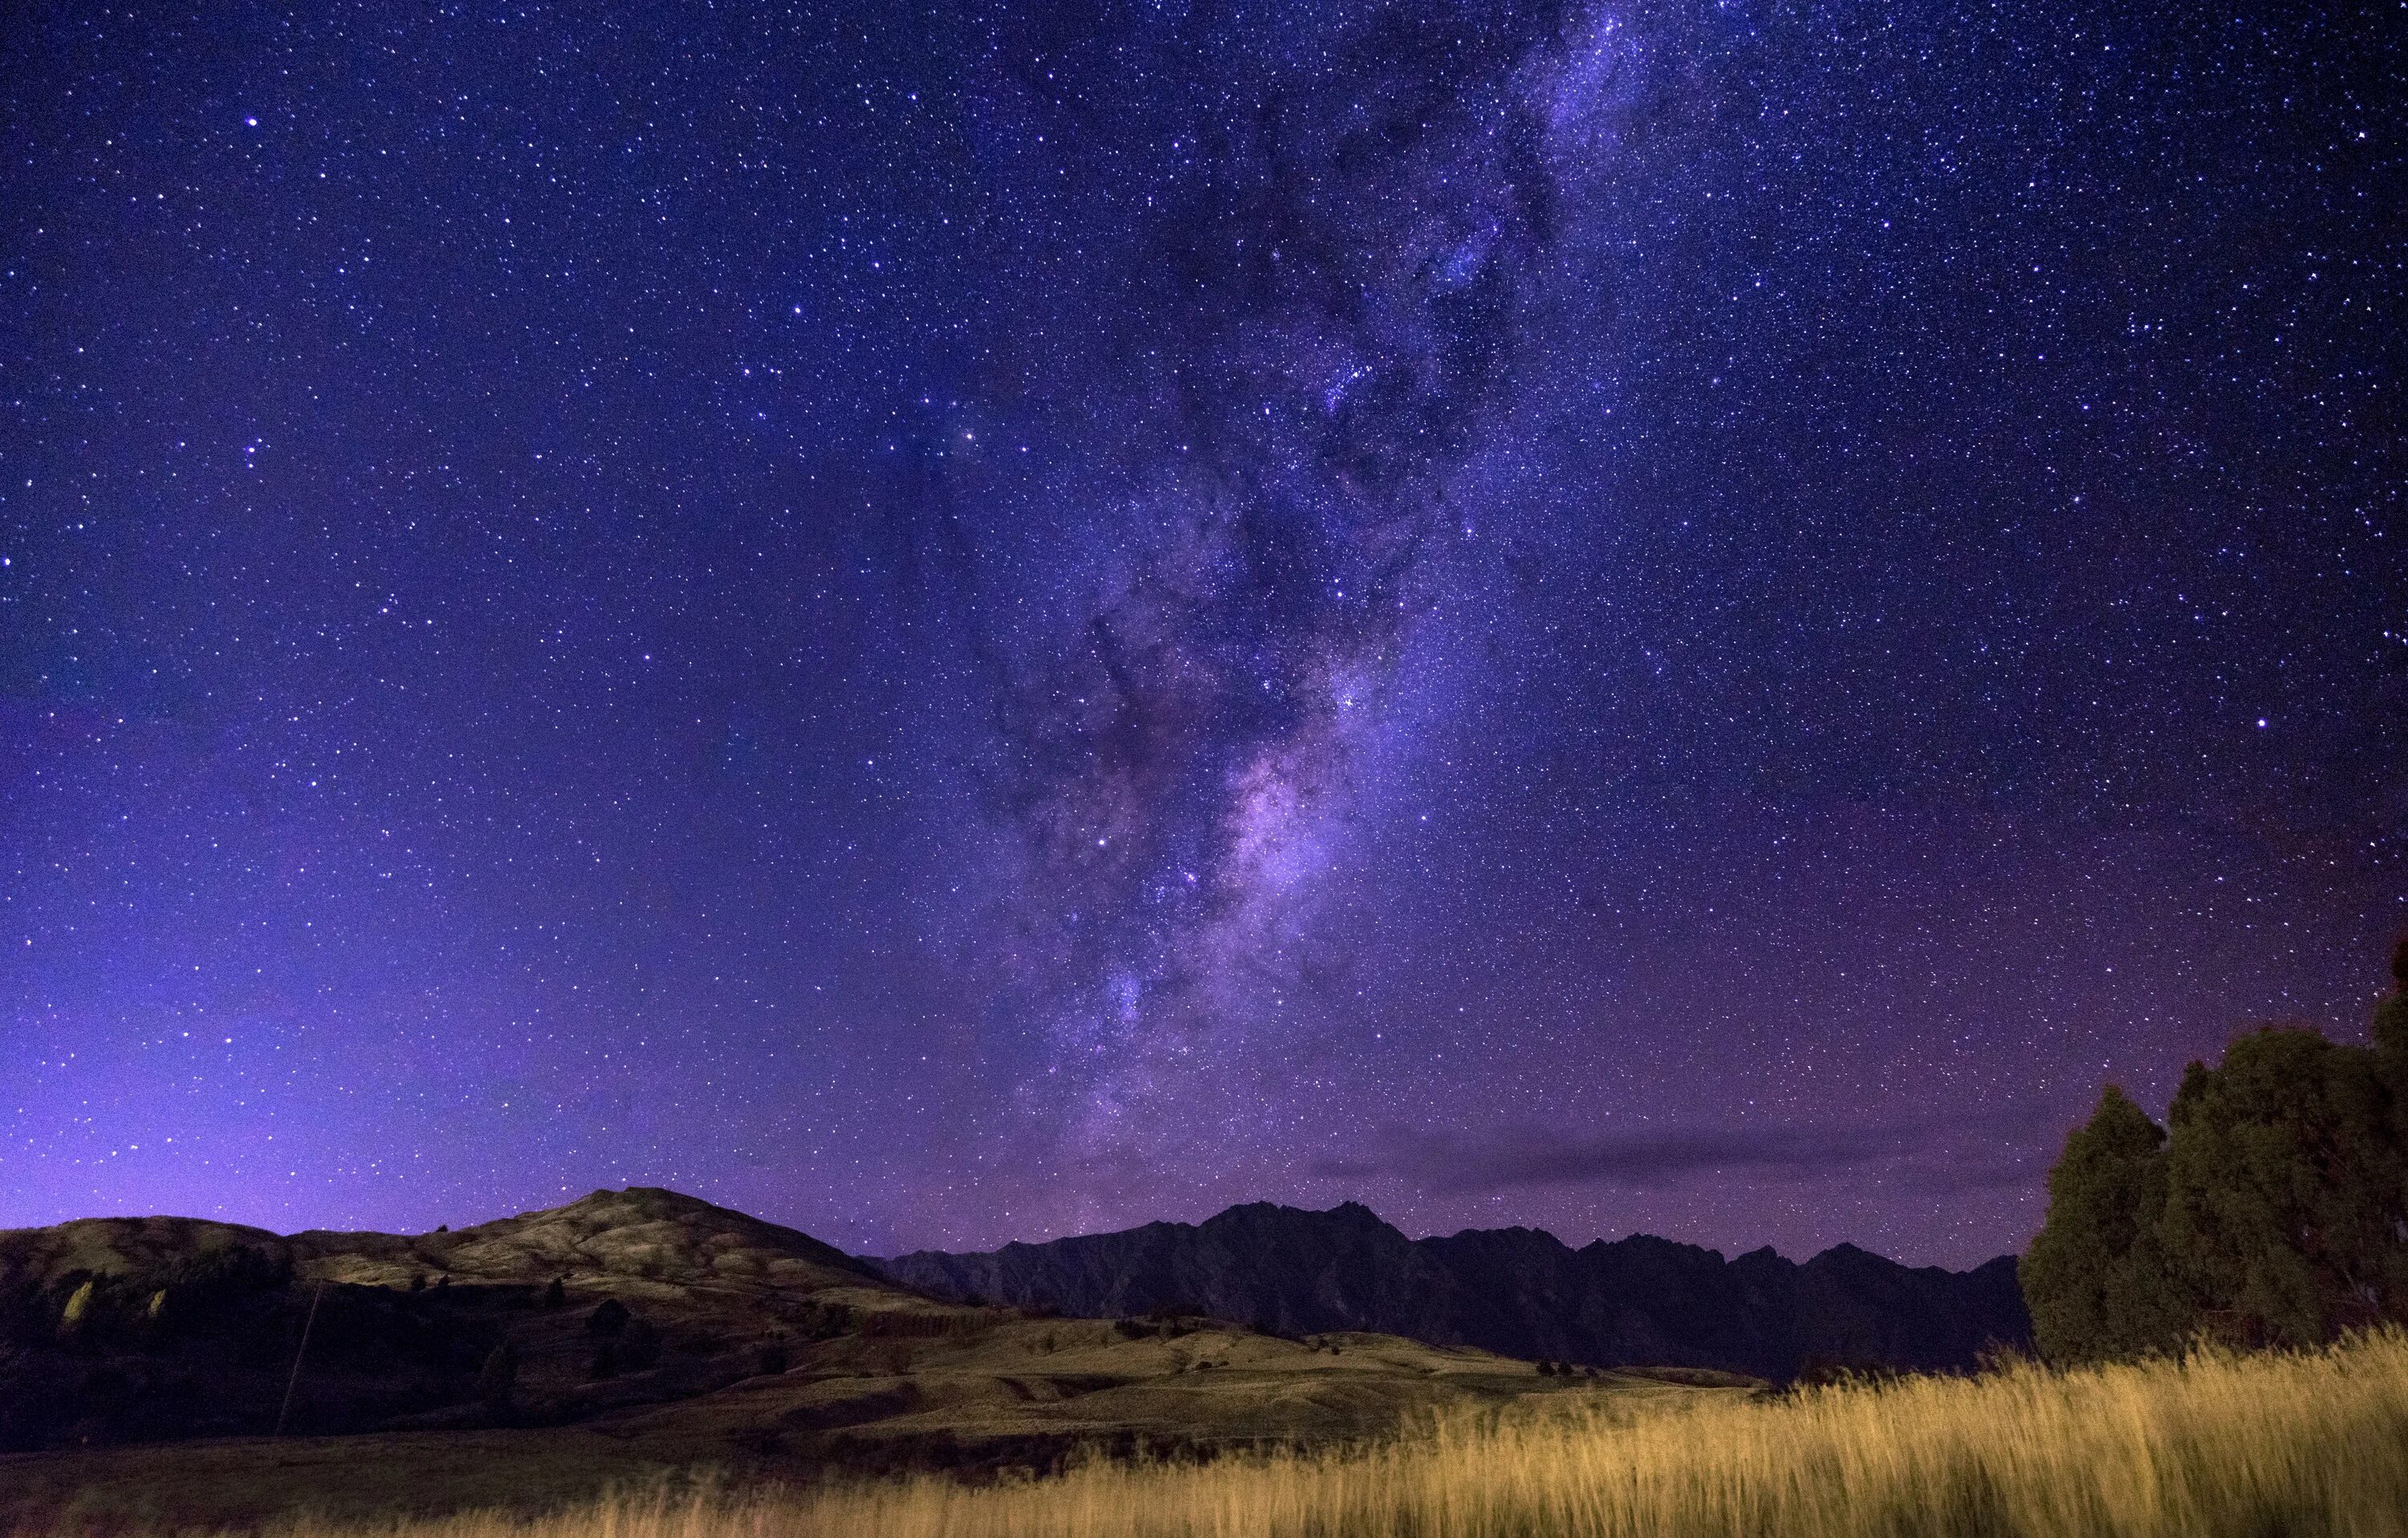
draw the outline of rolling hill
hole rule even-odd
[[[1199,1312],[1154,1308],[1147,1318],[1080,1318],[931,1296],[805,1235],[666,1190],[634,1188],[462,1229],[413,1235],[266,1230],[178,1217],[99,1219],[0,1233],[0,1524],[70,1506],[84,1513],[238,1523],[298,1506],[364,1514],[573,1500],[615,1483],[702,1467],[792,1481],[892,1468],[1052,1468],[1088,1450],[1213,1451],[1357,1442],[1432,1411],[1567,1394],[1645,1399],[1753,1390],[1752,1380],[1674,1373],[1560,1373],[1482,1349],[1354,1331],[1276,1336]]]

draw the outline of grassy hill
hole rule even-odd
[[[98,1219],[0,1234],[0,1450],[73,1447],[274,1430],[337,1432],[575,1421],[628,1405],[690,1398],[756,1373],[788,1345],[863,1329],[924,1329],[962,1312],[900,1287],[810,1237],[668,1191],[636,1188],[463,1229],[411,1236],[314,1231],[291,1236],[179,1217]]]
[[[667,1191],[634,1189],[455,1231],[412,1236],[312,1232],[291,1236],[177,1218],[96,1220],[0,1235],[0,1430],[19,1451],[0,1456],[0,1520],[78,1508],[94,1516],[239,1522],[302,1506],[359,1516],[494,1504],[535,1507],[591,1495],[607,1485],[706,1467],[746,1478],[809,1482],[837,1472],[1059,1467],[1088,1451],[1188,1456],[1363,1444],[1435,1414],[1506,1408],[1539,1399],[1652,1401],[1751,1391],[1752,1381],[1715,1374],[1554,1373],[1491,1353],[1356,1332],[1289,1339],[1189,1314],[1100,1321],[944,1301],[897,1285],[810,1237]],[[271,1432],[292,1387],[288,1435]]]

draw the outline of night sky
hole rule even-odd
[[[158,1210],[294,1227],[458,1225],[625,1183],[671,1185],[876,1254],[1201,1217],[1234,1200],[1366,1201],[1412,1234],[1511,1223],[1804,1254],[1843,1238],[1922,1264],[2019,1249],[2041,1219],[2044,1167],[2107,1077],[2159,1110],[2186,1061],[2267,1018],[2358,1038],[2408,909],[2407,10],[2363,7],[1701,3],[1102,4],[938,5],[32,6],[0,29],[0,1226]]]

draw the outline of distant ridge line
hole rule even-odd
[[[1233,1206],[1199,1224],[1156,1222],[1128,1229],[964,1253],[921,1251],[871,1262],[894,1280],[935,1294],[1103,1317],[1189,1307],[1287,1335],[1361,1330],[1533,1358],[1589,1364],[1707,1367],[1784,1381],[1823,1368],[1970,1371],[1990,1351],[2030,1349],[2030,1327],[2011,1256],[1962,1272],[1905,1266],[1843,1242],[1798,1263],[1766,1246],[1728,1259],[1719,1252],[1642,1234],[1570,1248],[1547,1231],[1518,1227],[1412,1240],[1357,1201],[1316,1213],[1264,1201]]]

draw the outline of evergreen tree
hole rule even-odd
[[[2398,1227],[2403,1171],[2391,1104],[2373,1051],[2332,1043],[2310,1029],[2267,1028],[2236,1041],[2216,1070],[2192,1064],[2172,1107],[2165,1236],[2176,1267],[2207,1304],[2210,1322],[2242,1344],[2308,1345],[2401,1313],[2408,1299],[2408,1254]]]
[[[2375,1009],[2372,1048],[2332,1043],[2312,1029],[2265,1028],[2237,1040],[2215,1068],[2193,1062],[2170,1111],[2171,1138],[2111,1085],[2090,1123],[2073,1134],[2050,1179],[2051,1210],[2020,1270],[2040,1347],[2054,1361],[2093,1360],[2164,1348],[2202,1324],[2240,1344],[2309,1345],[2379,1321],[2408,1321],[2408,938],[2391,959],[2396,988]]]
[[[2069,1364],[2137,1355],[2175,1347],[2190,1322],[2190,1311],[2167,1266],[2161,1233],[2167,1186],[2166,1133],[2115,1085],[2106,1086],[2091,1120],[2072,1132],[2049,1178],[2050,1202],[2044,1225],[2018,1267],[2040,1352],[2052,1362]]]

